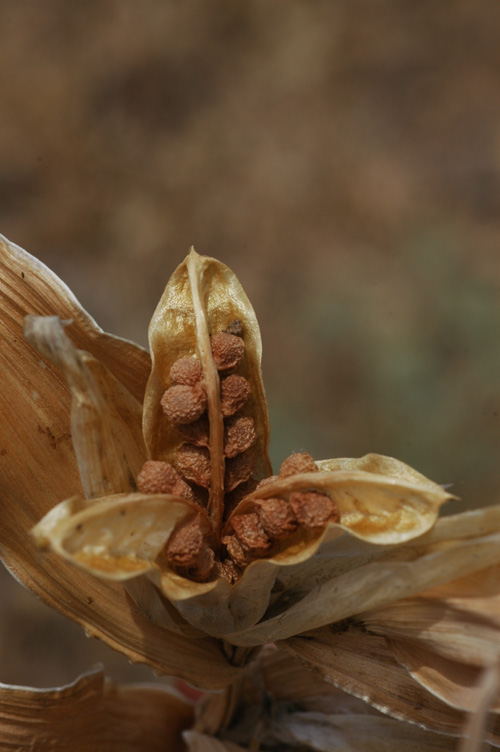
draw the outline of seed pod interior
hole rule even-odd
[[[269,423],[260,369],[261,353],[260,333],[254,311],[235,275],[223,264],[213,259],[199,256],[192,250],[170,279],[151,322],[149,334],[153,365],[145,396],[143,420],[144,434],[150,460],[169,462],[175,466],[179,452],[185,457],[193,451],[186,452],[185,446],[207,445],[211,464],[211,497],[209,511],[219,531],[224,513],[224,498],[229,472],[232,486],[238,480],[233,469],[238,463],[233,455],[239,447],[231,449],[231,463],[226,467],[224,448],[225,422],[229,408],[222,410],[220,384],[230,375],[235,374],[248,382],[249,390],[236,405],[237,417],[251,419],[256,436],[250,447],[242,446],[251,457],[245,456],[245,481],[250,467],[257,478],[267,477],[271,471],[268,455]],[[187,400],[192,394],[186,395],[186,412],[176,406],[175,412],[167,407],[178,393],[182,399],[182,390],[177,387],[176,394],[164,399],[165,392],[176,385],[178,370],[185,370],[186,362],[176,365],[185,356],[201,364],[202,380],[196,384],[207,393],[207,408],[201,417]],[[197,431],[208,420],[208,436],[190,440],[195,424],[202,417],[201,423],[196,424]],[[177,415],[181,415],[178,427],[173,420]],[[161,404],[163,398],[167,408],[167,415]],[[236,352],[233,360],[231,347]],[[173,380],[170,372],[174,365]],[[184,390],[197,389],[196,385]]]

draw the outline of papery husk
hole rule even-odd
[[[89,498],[130,491],[135,488],[135,478],[145,461],[146,453],[141,428],[142,406],[103,365],[89,354],[76,348],[65,333],[64,324],[58,317],[39,317],[31,315],[26,317],[24,330],[26,338],[39,352],[62,370],[66,377],[72,394],[71,421],[71,434],[85,496]]]
[[[288,710],[279,711],[266,730],[266,742],[270,744],[277,743],[301,750],[315,750],[319,752],[335,752],[339,749],[343,752],[442,752],[446,750],[455,750],[456,743],[454,739],[436,734],[384,716],[328,714],[316,712],[295,712]]]
[[[379,612],[370,612],[361,616],[363,623],[372,631],[385,636],[396,657],[407,669],[415,680],[433,694],[454,707],[471,711],[475,708],[483,670],[500,663],[500,565],[491,567],[447,583],[441,586],[424,592],[409,601],[405,600]],[[500,711],[500,701],[498,697],[491,708]]]
[[[33,528],[33,534],[39,545],[43,547],[48,545],[61,556],[90,572],[114,580],[124,580],[159,568],[156,560],[176,525],[185,520],[198,514],[200,510],[192,503],[170,495],[135,494],[120,494],[102,498],[89,505],[78,499],[64,502],[53,510]],[[68,508],[74,509],[78,504],[83,508],[74,513],[67,513]],[[208,520],[206,529],[210,531]]]
[[[461,712],[440,701],[415,682],[402,665],[398,663],[383,637],[368,634],[358,625],[347,625],[343,628],[327,627],[307,633],[307,635],[291,638],[278,645],[284,650],[302,661],[325,680],[371,705],[383,713],[398,719],[412,722],[431,730],[453,736],[460,736],[464,717]]]
[[[153,364],[144,404],[144,434],[150,457],[171,461],[177,449],[183,442],[161,411],[160,400],[165,390],[170,384],[169,372],[172,365],[179,358],[186,355],[200,357],[192,287],[190,280],[190,269],[197,276],[203,310],[209,334],[225,330],[234,319],[242,321],[246,355],[237,371],[251,383],[251,394],[248,401],[239,414],[254,416],[257,438],[254,448],[257,460],[256,477],[266,477],[272,473],[267,453],[269,441],[269,422],[260,366],[262,354],[262,346],[259,327],[253,308],[235,274],[225,265],[213,258],[198,256],[193,248],[187,258],[177,268],[171,276],[150,323],[149,338]]]
[[[81,676],[72,684],[56,689],[36,689],[0,685],[0,746],[2,750],[33,750],[51,752],[56,749],[86,752],[93,749],[102,752],[163,752],[167,749],[172,752],[180,752],[184,749],[180,733],[192,723],[193,709],[184,700],[166,688],[139,686],[120,687],[105,679],[101,671]]]
[[[2,418],[0,425],[0,555],[14,576],[49,605],[84,626],[88,634],[98,637],[133,661],[147,663],[160,673],[175,674],[204,687],[223,687],[238,671],[229,665],[217,643],[207,638],[194,642],[154,624],[127,596],[121,584],[99,580],[51,553],[41,555],[29,533],[33,526],[61,501],[83,493],[71,439],[71,393],[59,368],[43,360],[23,336],[23,327],[25,315],[57,316],[64,320],[72,320],[66,331],[78,349],[88,351],[104,365],[137,400],[142,401],[151,361],[147,352],[131,343],[104,333],[78,303],[67,287],[40,262],[3,238],[0,243],[0,349],[3,369]]]
[[[444,540],[440,543],[418,544],[425,540],[425,535],[404,545],[384,549],[379,559],[350,570],[341,560],[340,573],[335,577],[335,559],[329,560],[325,568],[329,575],[328,579],[324,574],[320,581],[291,606],[285,601],[274,605],[269,619],[263,618],[259,624],[249,629],[225,636],[230,643],[247,646],[285,639],[293,635],[331,623],[338,622],[371,609],[380,609],[399,600],[416,595],[420,592],[493,565],[500,561],[500,534],[473,538]],[[360,563],[359,552],[353,563]],[[367,555],[373,554],[373,549],[369,549]]]
[[[219,377],[211,352],[210,335],[223,331],[235,320],[241,322],[246,354],[237,372],[248,380],[251,388],[250,397],[238,414],[253,418],[257,438],[249,451],[254,457],[256,478],[270,476],[271,468],[268,456],[269,434],[269,422],[260,366],[262,348],[258,323],[253,309],[237,278],[229,268],[215,259],[200,256],[192,249],[186,259],[173,273],[154,314],[149,329],[149,338],[153,361],[152,369],[145,396],[143,421],[144,435],[150,458],[172,462],[183,440],[162,411],[160,403],[163,394],[170,385],[170,368],[177,359],[185,355],[197,357],[202,365],[207,396],[207,407],[210,430],[209,448],[211,465],[211,481],[208,508],[216,533],[219,533],[223,515],[224,485],[223,419],[220,408]]]
[[[245,513],[252,510],[253,499],[263,499],[275,497],[286,498],[293,492],[311,490],[326,494],[336,503],[341,521],[338,526],[365,541],[382,544],[398,544],[427,532],[437,520],[440,506],[452,497],[440,487],[427,481],[423,484],[402,480],[398,478],[361,470],[340,470],[333,472],[302,473],[267,484],[244,499],[233,515]],[[226,527],[226,532],[231,532],[231,516]]]
[[[302,474],[263,487],[262,496],[280,492],[284,496],[298,488],[317,488],[327,492],[337,501],[346,524],[333,524],[325,531],[303,531],[280,553],[273,557],[253,562],[233,587],[223,579],[216,582],[196,583],[178,575],[168,568],[149,574],[187,622],[208,634],[241,644],[239,633],[252,627],[265,615],[273,598],[277,610],[280,603],[287,609],[308,590],[322,581],[337,576],[348,569],[381,557],[391,547],[381,546],[382,542],[403,541],[434,523],[439,507],[449,496],[441,488],[414,473],[414,477],[406,480],[362,470]],[[116,531],[117,541],[113,538],[116,523],[118,532],[123,526],[120,505],[110,506],[109,499],[96,504],[84,514],[92,523],[97,538],[93,545],[87,538],[87,546],[106,547],[106,565],[101,567],[77,552],[77,537],[72,543],[71,557],[80,565],[97,574],[124,579],[137,575],[141,570],[130,565],[126,553],[127,539]],[[408,474],[407,465],[372,455],[369,459],[372,467],[386,467],[389,463],[392,473]],[[350,510],[361,506],[364,498],[367,521],[363,528],[355,521],[353,538],[348,526]],[[259,635],[257,641],[243,643],[251,646],[274,640],[266,631],[269,620],[256,627]],[[168,527],[168,501],[165,505],[165,525],[159,520],[158,534],[165,543],[173,526]],[[72,535],[73,526],[65,521],[64,534],[60,530],[58,536]],[[99,528],[112,532],[104,544]],[[132,564],[136,561],[136,537],[131,548]],[[38,535],[44,535],[44,524],[37,526]],[[157,570],[151,559],[150,566],[141,571]],[[185,503],[186,515],[193,509],[189,502]],[[68,558],[68,548],[63,546],[60,552]],[[363,460],[350,460],[354,467]],[[138,513],[142,503],[137,495]],[[252,504],[252,496],[242,506]],[[351,516],[358,518],[358,513],[354,510]],[[62,545],[55,541],[53,548]]]

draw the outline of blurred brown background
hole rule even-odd
[[[235,269],[257,310],[264,342],[264,370],[273,430],[272,456],[276,465],[293,450],[307,449],[318,458],[361,455],[370,451],[395,455],[441,483],[451,483],[466,507],[499,501],[500,377],[500,232],[500,3],[457,0],[304,1],[294,0],[171,0],[4,0],[0,7],[0,231],[45,261],[64,279],[105,329],[145,344],[148,320],[170,274],[193,243],[199,252],[218,257]],[[59,619],[2,573],[3,603],[0,624],[0,681],[41,684],[65,681],[99,659],[120,679],[149,678],[148,670],[133,668],[105,647],[84,639],[80,628]]]

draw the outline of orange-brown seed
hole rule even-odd
[[[239,485],[249,479],[255,467],[255,457],[248,451],[247,451],[232,458],[227,459],[225,463],[225,478],[224,483],[225,491],[229,492],[233,490]]]
[[[203,372],[201,362],[195,358],[190,356],[184,356],[174,362],[170,370],[170,382],[172,386],[180,384],[183,385],[194,386],[203,379]]]
[[[252,512],[247,514],[233,515],[231,522],[233,528],[243,548],[249,551],[256,552],[261,552],[270,547],[271,543],[259,520],[258,514]]]
[[[225,456],[230,458],[235,457],[245,451],[254,443],[256,436],[253,419],[248,417],[242,417],[240,418],[232,417],[225,422],[224,433],[224,452]]]
[[[204,543],[204,537],[200,525],[200,518],[198,516],[188,522],[183,523],[176,528],[170,537],[166,549],[167,557],[170,563],[176,566],[187,567],[191,567],[195,565]]]
[[[193,446],[189,444],[183,444],[178,450],[174,462],[175,467],[186,480],[191,481],[205,488],[209,488],[211,477],[210,455],[206,448]]]
[[[232,559],[228,558],[223,561],[219,561],[215,562],[215,571],[217,576],[226,579],[231,585],[239,578],[240,574],[240,570]]]
[[[339,521],[340,517],[337,505],[331,498],[324,494],[312,491],[291,492],[289,499],[290,504],[295,514],[300,525],[308,527],[325,527],[328,522],[335,522]]]
[[[263,500],[255,500],[259,520],[263,528],[270,537],[277,539],[285,538],[292,534],[297,528],[297,519],[290,505],[285,499],[277,498],[270,498]]]
[[[178,384],[166,390],[161,400],[161,406],[166,416],[173,422],[179,424],[188,424],[198,419],[202,415],[206,408],[206,390],[200,385],[191,386]]]
[[[299,473],[314,472],[319,470],[312,456],[306,452],[301,452],[299,453],[294,453],[284,460],[280,468],[279,474],[279,478],[285,478]]]
[[[252,558],[248,551],[244,550],[236,535],[231,535],[223,537],[222,542],[227,549],[229,555],[235,564],[236,567],[243,569],[251,562]]]
[[[220,384],[220,388],[221,408],[223,417],[229,417],[239,410],[247,402],[250,392],[250,384],[244,377],[236,374],[232,374],[222,378]]]
[[[194,579],[202,580],[207,578],[214,566],[215,556],[213,551],[205,540],[201,528],[199,515],[193,519],[178,526],[174,531],[167,544],[166,551],[167,557],[170,564]]]
[[[171,464],[161,461],[156,461],[150,460],[145,462],[140,472],[137,477],[137,487],[140,492],[148,494],[170,494],[191,500],[194,498],[192,490],[188,484],[184,481],[176,470]]]
[[[244,355],[244,343],[241,338],[232,334],[225,332],[219,332],[211,336],[211,345],[214,361],[217,369],[221,371],[236,367],[241,361]]]

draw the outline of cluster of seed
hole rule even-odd
[[[290,493],[287,499],[278,497],[262,499],[253,499],[254,512],[235,514],[231,517],[232,534],[225,536],[222,541],[234,565],[239,569],[246,567],[252,560],[270,555],[275,548],[276,543],[290,536],[300,527],[315,529],[322,529],[330,522],[338,522],[339,514],[335,503],[328,495],[315,491],[295,491]],[[289,477],[298,473],[314,472],[318,469],[312,457],[307,453],[295,453],[282,463],[279,475],[266,479],[259,484],[256,490],[276,480]]]
[[[186,355],[175,362],[170,371],[170,386],[165,392],[161,401],[162,409],[185,441],[177,451],[173,466],[185,480],[202,489],[209,489],[211,480],[211,466],[209,448],[209,423],[207,413],[207,395],[200,361]],[[225,491],[229,492],[248,479],[253,471],[253,455],[247,451],[256,440],[253,418],[236,415],[249,398],[250,385],[244,377],[235,373],[227,373],[238,367],[244,356],[244,343],[241,337],[241,325],[234,321],[228,330],[214,334],[211,338],[212,355],[220,377],[220,404],[224,423]]]
[[[137,478],[138,489],[145,493],[171,493],[204,505],[211,482],[210,429],[207,411],[207,393],[201,361],[194,357],[184,356],[175,361],[170,370],[170,385],[161,398],[161,409],[185,442],[177,450],[173,464],[153,461],[146,462]],[[224,426],[224,456],[225,460],[224,491],[229,493],[249,479],[254,468],[254,456],[249,450],[256,438],[253,418],[236,415],[249,399],[250,385],[244,377],[233,372],[243,360],[245,349],[240,321],[233,321],[225,331],[211,335],[212,356],[220,378],[220,403]],[[214,566],[214,553],[206,544],[198,517],[179,527],[170,538],[166,552],[167,559],[180,572],[194,579],[206,579]],[[233,562],[218,564],[222,575],[232,578],[225,570],[233,570]]]

